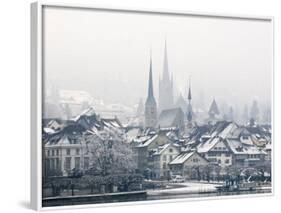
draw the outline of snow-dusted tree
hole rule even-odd
[[[133,151],[131,148],[131,146],[123,141],[121,136],[116,136],[105,131],[98,135],[87,135],[85,139],[88,145],[88,149],[91,154],[91,165],[93,170],[98,174],[102,176],[114,175],[119,174],[126,174],[134,172],[136,168],[136,163],[133,156]]]
[[[86,171],[82,179],[91,189],[91,193],[93,193],[95,189],[102,193],[107,192],[113,192],[115,191],[114,187],[123,187],[123,190],[128,191],[128,187],[133,183],[141,182],[141,177],[134,173],[137,167],[135,159],[133,155],[133,151],[130,145],[124,142],[122,135],[108,131],[103,130],[95,133],[96,134],[88,134],[84,135],[84,139],[87,145],[87,152],[91,153],[90,162],[90,169]],[[135,179],[137,177],[138,181]]]
[[[258,119],[259,115],[259,111],[258,104],[257,100],[254,100],[252,104],[250,114],[250,118],[255,120],[256,122]]]

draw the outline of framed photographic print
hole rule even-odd
[[[61,208],[124,204],[152,203],[157,202],[271,195],[273,191],[273,58],[273,18],[170,11],[102,7],[61,4],[47,4],[38,2],[31,5],[31,50],[32,104],[31,179],[32,183],[31,200],[33,209]]]

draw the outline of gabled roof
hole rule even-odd
[[[154,155],[159,155],[163,153],[168,147],[174,147],[178,149],[179,147],[179,145],[177,144],[176,144],[169,143],[165,144],[161,146],[158,147],[153,154]]]
[[[230,133],[228,136],[228,138],[232,138],[237,139],[242,136],[246,136],[248,135],[249,137],[250,133],[246,128],[242,126],[243,127],[239,127],[235,129],[231,132]]]
[[[108,119],[104,119],[95,114],[94,109],[91,107],[82,113],[74,119],[67,121],[63,128],[56,132],[48,135],[50,136],[47,139],[47,143],[54,144],[60,143],[59,139],[65,138],[65,137],[69,139],[71,143],[78,137],[86,133],[90,133],[90,134],[94,135],[103,140],[107,137],[111,137],[115,140],[123,139],[123,130],[122,125],[117,118]],[[44,130],[46,131],[46,127]],[[79,141],[81,140],[76,140]]]
[[[210,133],[211,138],[215,137],[216,136],[223,137],[221,138],[231,137],[231,133],[232,135],[234,130],[235,131],[238,127],[238,125],[234,122],[223,121],[219,121],[211,128]]]
[[[168,164],[173,165],[182,164],[184,163],[189,159],[195,154],[196,154],[201,158],[207,161],[206,159],[201,156],[195,151],[191,151],[191,152],[182,153],[179,155],[173,160]]]
[[[240,140],[232,139],[226,139],[228,146],[233,153],[236,154],[248,154],[246,155],[253,154],[257,154],[266,155],[267,153],[263,150],[254,145],[250,146],[243,144],[242,144]]]
[[[211,138],[204,143],[199,144],[197,148],[198,153],[204,153],[209,151],[218,143],[224,141],[221,138],[217,137],[213,138]]]
[[[220,113],[216,102],[214,98],[209,109],[209,113],[208,111],[209,115],[219,115]]]
[[[137,147],[146,147],[152,143],[158,136],[158,134],[155,134],[155,135],[151,137],[150,135],[150,137],[148,136],[147,140],[142,141]],[[147,137],[146,135],[145,137]]]

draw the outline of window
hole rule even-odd
[[[55,154],[55,150],[52,150],[52,156],[56,155]]]
[[[220,164],[221,162],[221,160],[219,158],[217,162]]]
[[[58,170],[60,169],[59,160],[59,158],[55,158],[55,169]]]
[[[173,151],[172,147],[171,149],[170,147],[169,152],[172,153]]]
[[[163,155],[163,161],[166,161],[167,160],[167,156],[165,155]]]
[[[226,157],[230,157],[230,153],[226,153],[225,155]]]
[[[76,155],[80,155],[80,149],[76,149]]]
[[[168,160],[172,161],[173,160],[173,156],[171,154],[169,157],[170,159]]]
[[[225,164],[229,164],[229,159],[226,159],[225,162]]]
[[[71,168],[71,157],[66,157],[65,160],[65,168],[66,170],[70,170]]]
[[[167,166],[165,161],[163,164],[163,169],[166,169]]]
[[[199,159],[198,158],[194,158],[192,161],[196,163],[197,162],[199,162]]]
[[[54,159],[52,157],[50,160],[50,168],[51,170],[55,169],[54,166]]]
[[[50,159],[46,159],[46,169],[49,170],[50,170]]]
[[[59,150],[56,150],[56,155],[59,156]]]
[[[84,169],[88,169],[89,167],[89,157],[85,157],[84,160]]]
[[[80,157],[75,157],[75,169],[80,169]]]
[[[70,149],[67,149],[66,152],[67,155],[70,155],[71,151]]]
[[[218,160],[215,158],[209,158],[208,160],[211,162],[216,162]]]
[[[50,156],[50,150],[47,150],[47,156]]]

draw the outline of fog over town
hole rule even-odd
[[[227,108],[231,106],[237,111],[243,111],[246,105],[251,106],[253,100],[257,100],[262,109],[270,107],[271,97],[271,61],[273,56],[269,54],[270,30],[270,24],[266,21],[256,21],[240,19],[235,20],[204,17],[194,17],[142,14],[96,11],[95,12],[71,9],[65,9],[57,13],[58,9],[50,7],[45,10],[45,25],[44,32],[49,35],[44,39],[45,48],[44,59],[45,87],[47,92],[54,84],[58,89],[73,90],[80,90],[88,92],[91,96],[110,104],[116,103],[131,107],[136,106],[141,98],[145,99],[147,91],[147,84],[150,54],[152,50],[152,65],[155,96],[158,100],[159,88],[159,79],[162,75],[165,39],[167,43],[168,65],[170,74],[173,79],[174,96],[175,102],[181,93],[186,98],[189,78],[191,75],[193,99],[194,106],[200,108],[208,108],[213,98],[217,100],[218,104]]]

